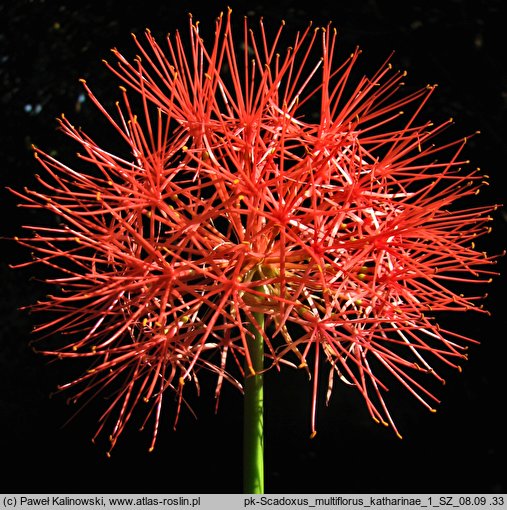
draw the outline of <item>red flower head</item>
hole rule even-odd
[[[123,99],[116,112],[107,112],[85,83],[86,92],[127,146],[124,156],[101,147],[62,116],[61,129],[81,145],[79,170],[62,163],[37,148],[35,154],[45,171],[40,190],[20,193],[25,206],[48,209],[59,219],[56,227],[30,227],[34,235],[18,240],[35,251],[35,261],[55,269],[56,276],[48,280],[58,291],[32,308],[57,314],[36,331],[65,334],[69,341],[43,351],[61,358],[90,358],[91,369],[63,388],[75,387],[76,398],[105,391],[113,394],[98,431],[114,415],[111,448],[141,400],[149,403],[154,419],[153,448],[157,434],[161,407],[168,390],[178,393],[178,416],[184,384],[204,369],[217,373],[217,397],[224,379],[241,389],[243,359],[252,374],[251,337],[262,334],[270,366],[286,363],[305,368],[313,377],[312,434],[314,430],[318,384],[323,362],[330,368],[328,398],[336,375],[359,389],[374,420],[395,427],[383,395],[395,380],[432,411],[438,399],[421,384],[421,374],[443,380],[433,364],[446,364],[458,369],[470,339],[440,328],[433,317],[436,312],[481,310],[475,303],[480,296],[465,296],[450,289],[454,282],[487,282],[493,259],[475,249],[474,240],[488,230],[490,207],[463,208],[462,199],[475,195],[486,178],[460,157],[466,139],[436,147],[434,138],[453,121],[435,125],[418,117],[434,86],[403,95],[400,91],[404,75],[387,63],[372,77],[353,83],[351,75],[360,51],[354,52],[341,66],[334,68],[336,34],[330,27],[304,30],[286,52],[277,52],[282,26],[270,42],[261,21],[259,37],[245,24],[241,45],[233,40],[230,15],[217,18],[213,44],[206,47],[192,19],[188,52],[179,33],[168,39],[164,50],[147,31],[145,44],[135,39],[141,55],[131,62],[115,49],[116,65],[105,63],[122,82]]]

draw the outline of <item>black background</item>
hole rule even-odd
[[[264,17],[266,25],[275,27],[285,18],[288,38],[310,21],[322,25],[331,20],[340,33],[339,52],[344,59],[357,44],[364,50],[359,65],[366,72],[376,69],[394,49],[393,64],[407,70],[411,85],[440,84],[426,112],[436,122],[454,116],[456,138],[481,130],[466,147],[466,156],[491,176],[491,186],[479,194],[478,203],[504,203],[507,153],[507,113],[506,6],[501,0],[396,2],[323,0],[303,4],[290,1],[208,2],[202,7],[191,1],[137,2],[106,0],[101,2],[21,1],[0,4],[0,66],[2,126],[0,141],[0,236],[9,237],[20,233],[20,225],[31,222],[30,213],[15,208],[15,200],[3,187],[33,185],[37,168],[30,149],[32,142],[70,162],[74,148],[56,130],[55,118],[62,112],[92,135],[109,126],[90,102],[81,103],[79,78],[85,78],[98,96],[112,102],[118,98],[117,81],[110,76],[101,62],[115,46],[132,56],[135,51],[129,34],[149,27],[156,35],[188,28],[187,12],[192,12],[209,35],[215,16],[230,4],[239,26],[245,14]],[[330,407],[319,406],[317,438],[309,440],[310,386],[303,373],[290,371],[266,376],[266,491],[292,493],[485,493],[506,491],[505,446],[505,259],[498,265],[503,274],[489,288],[487,306],[493,317],[477,316],[445,317],[445,324],[480,340],[461,374],[445,371],[448,384],[438,392],[443,401],[436,414],[429,413],[405,395],[395,395],[392,411],[405,438],[399,441],[390,430],[372,423],[357,391],[337,383]],[[76,408],[67,405],[64,394],[48,398],[58,383],[77,374],[66,364],[54,364],[33,353],[28,345],[33,318],[17,310],[45,291],[31,277],[33,270],[11,270],[7,265],[28,256],[13,243],[4,239],[1,243],[0,348],[0,492],[241,493],[241,456],[242,397],[229,387],[224,390],[218,415],[214,416],[212,390],[203,379],[202,397],[194,399],[198,420],[184,412],[176,433],[168,415],[155,452],[148,454],[149,434],[129,428],[108,460],[103,446],[90,443],[100,409],[93,403],[74,420],[64,425]],[[495,215],[494,231],[481,245],[490,252],[500,252],[505,248],[506,218],[500,209]]]

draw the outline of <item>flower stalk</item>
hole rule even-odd
[[[251,333],[248,344],[252,364],[250,368],[245,362],[244,403],[244,418],[243,459],[244,469],[243,474],[244,494],[264,494],[264,436],[263,417],[264,413],[263,390],[264,346],[262,331],[264,327],[264,314],[255,312],[254,318],[258,325],[252,324],[249,329]]]

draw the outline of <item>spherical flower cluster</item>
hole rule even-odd
[[[242,378],[254,372],[249,343],[255,331],[264,338],[266,369],[286,364],[306,369],[313,379],[311,430],[314,435],[319,382],[326,364],[330,393],[336,377],[358,388],[373,419],[396,429],[384,397],[392,382],[398,382],[431,411],[438,399],[422,385],[421,375],[443,380],[432,365],[437,361],[458,368],[470,339],[439,327],[434,316],[439,312],[478,310],[478,296],[466,296],[451,290],[454,282],[489,281],[493,259],[475,248],[476,238],[488,230],[491,207],[466,208],[455,203],[476,194],[486,178],[459,157],[466,139],[434,146],[434,138],[453,121],[435,125],[419,115],[435,87],[402,94],[404,75],[386,62],[373,77],[352,78],[360,51],[355,51],[341,66],[335,67],[336,34],[331,27],[303,30],[286,52],[278,49],[283,25],[270,41],[261,21],[257,36],[245,20],[242,40],[234,40],[230,13],[217,19],[212,45],[204,44],[197,24],[190,18],[189,45],[179,33],[168,37],[164,48],[147,30],[144,42],[134,39],[140,53],[132,62],[115,49],[116,64],[105,63],[121,81],[122,98],[115,111],[107,111],[83,81],[87,94],[126,145],[126,152],[104,148],[62,116],[61,130],[81,146],[79,171],[37,148],[34,153],[44,170],[39,189],[17,192],[26,207],[46,209],[59,219],[54,227],[32,226],[33,234],[17,240],[33,250],[36,263],[46,264],[56,275],[47,279],[57,290],[32,308],[36,311],[51,311],[53,318],[36,329],[53,336],[42,352],[62,358],[90,359],[90,369],[61,388],[74,388],[76,398],[102,394],[109,396],[98,432],[111,420],[111,449],[137,406],[146,401],[154,426],[152,449],[159,429],[161,408],[168,394],[177,393],[177,416],[184,401],[183,387],[204,369],[217,375],[217,398],[225,380],[242,389]],[[64,345],[55,345],[60,332]]]

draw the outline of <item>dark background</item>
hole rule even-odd
[[[2,121],[0,144],[0,236],[9,237],[20,233],[20,225],[31,221],[30,213],[15,208],[15,200],[3,187],[33,186],[37,168],[30,149],[32,142],[69,162],[75,149],[56,129],[55,118],[62,112],[92,135],[109,128],[95,107],[82,99],[79,78],[85,78],[101,100],[113,102],[118,98],[118,82],[110,76],[101,62],[115,45],[131,57],[135,51],[129,34],[149,27],[156,35],[187,28],[187,12],[192,12],[209,35],[215,16],[230,4],[240,25],[244,14],[263,16],[266,24],[275,27],[285,18],[288,38],[312,20],[319,25],[332,20],[339,33],[339,55],[344,59],[357,44],[364,50],[359,66],[365,73],[376,69],[394,49],[393,63],[408,71],[407,83],[418,86],[436,82],[440,85],[426,112],[435,122],[455,117],[455,138],[480,130],[482,135],[471,139],[464,154],[491,176],[491,186],[479,194],[478,203],[504,203],[507,162],[507,64],[505,59],[507,10],[502,0],[406,2],[319,0],[303,4],[290,1],[206,2],[203,7],[192,1],[128,2],[113,0],[72,2],[21,0],[0,3],[0,70]],[[310,385],[302,373],[288,371],[281,377],[275,374],[266,376],[266,491],[292,493],[486,493],[506,491],[505,446],[505,258],[498,266],[503,272],[488,289],[487,306],[493,316],[443,317],[444,324],[478,339],[482,345],[473,347],[462,374],[443,370],[449,383],[438,392],[443,401],[434,415],[403,395],[390,407],[405,438],[399,441],[391,431],[371,421],[357,391],[336,383],[330,408],[319,407],[317,438],[309,440]],[[65,426],[75,407],[66,405],[65,394],[48,398],[58,384],[76,374],[68,364],[51,363],[32,352],[28,344],[33,318],[17,309],[46,291],[31,278],[33,269],[12,271],[7,265],[28,256],[11,241],[1,240],[0,358],[0,492],[241,493],[241,395],[226,387],[218,414],[214,416],[212,392],[204,379],[202,397],[194,399],[198,420],[184,412],[176,433],[168,416],[155,453],[148,454],[149,435],[129,428],[108,460],[103,446],[90,443],[100,408],[93,404]],[[501,252],[506,246],[506,217],[500,209],[495,215],[494,231],[481,245],[490,252]]]

